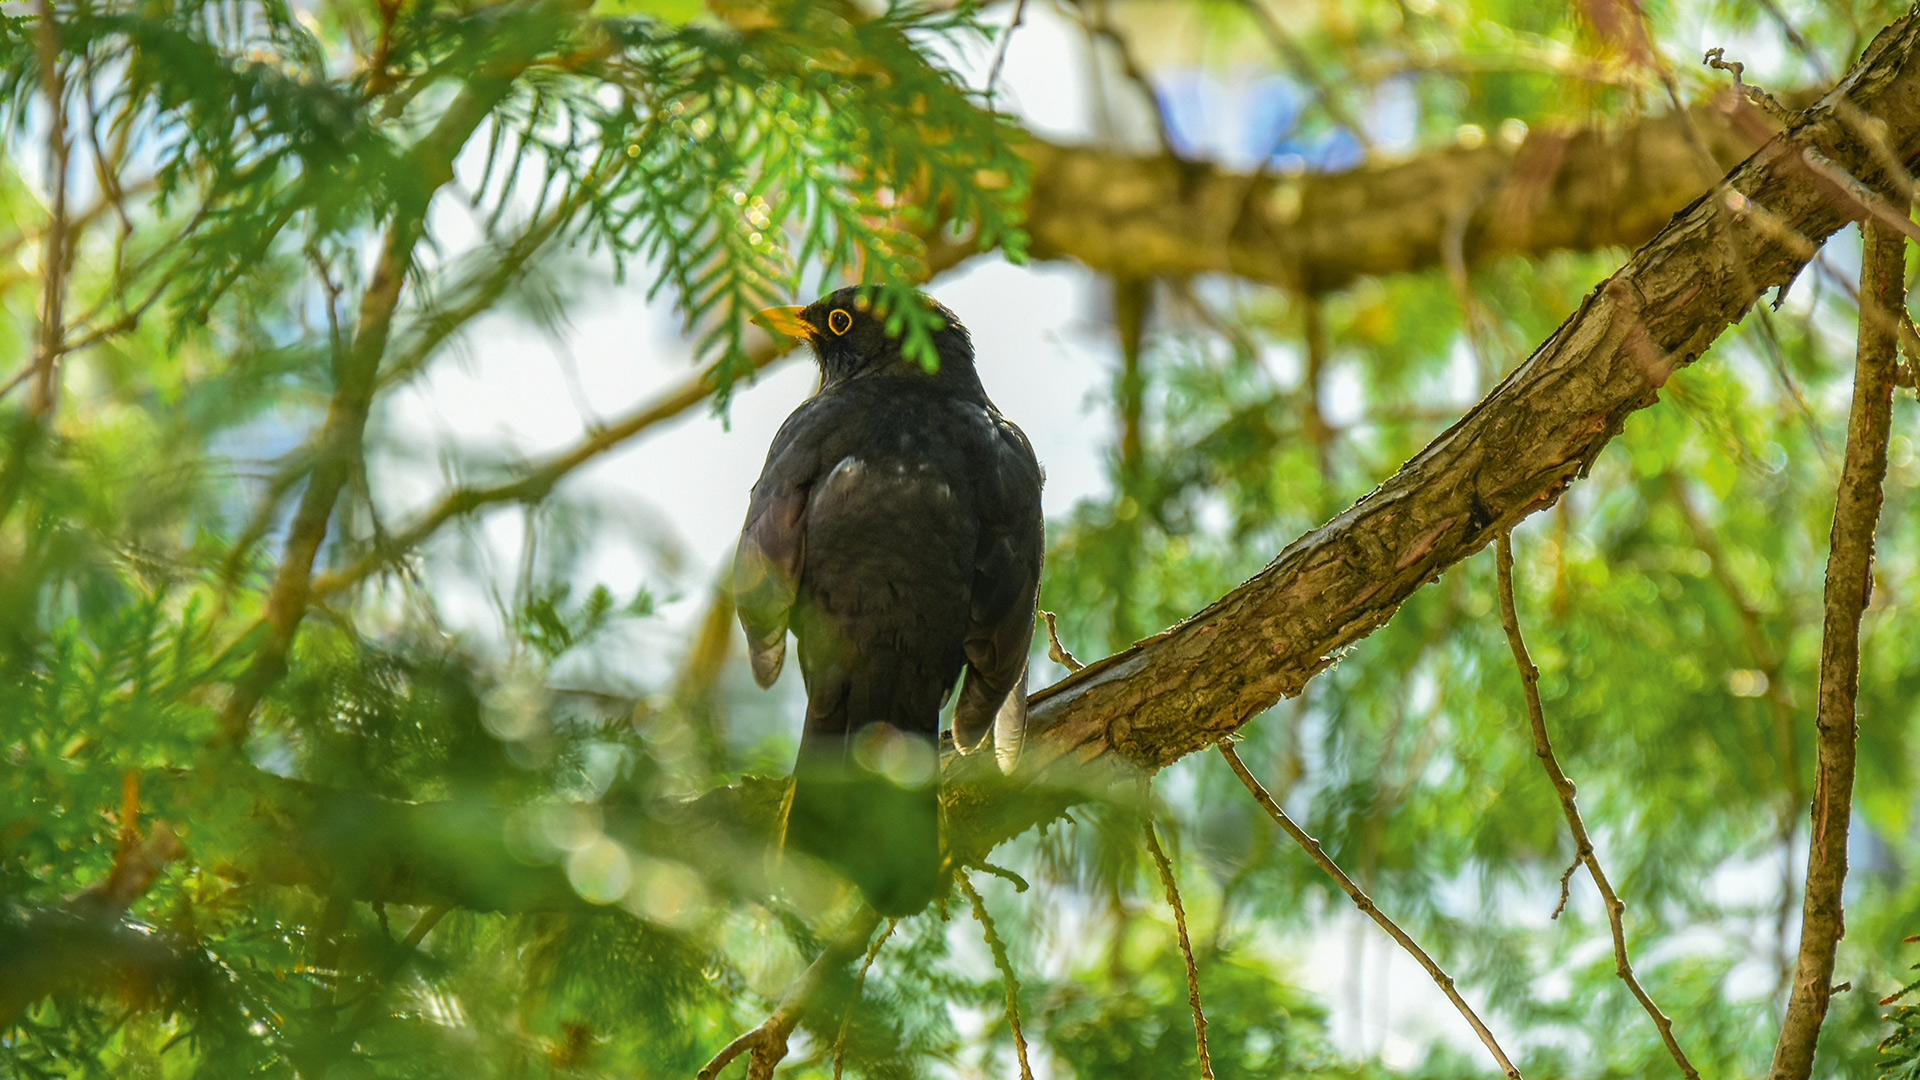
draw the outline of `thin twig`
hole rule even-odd
[[[640,433],[677,416],[710,397],[722,359],[714,362],[692,377],[592,433],[571,448],[548,459],[518,479],[483,488],[461,487],[445,494],[435,506],[392,535],[387,543],[372,547],[346,567],[319,576],[313,583],[313,596],[322,598],[353,584],[394,561],[427,539],[450,519],[500,502],[533,502],[545,497],[561,479],[600,455],[619,446]],[[786,351],[770,344],[749,354],[757,371],[786,355]]]
[[[1134,84],[1144,98],[1155,123],[1155,132],[1163,152],[1170,158],[1181,160],[1173,130],[1157,89],[1152,80],[1138,62],[1127,39],[1112,22],[1107,0],[1089,0],[1094,14],[1080,19],[1084,29],[1090,36],[1108,42],[1121,66],[1123,75]],[[1088,2],[1075,0],[1077,6],[1085,8]]]
[[[1014,1041],[1021,1080],[1033,1080],[1028,1058],[1028,1050],[1021,1024],[1018,1004],[1019,982],[1001,939],[979,893],[965,872],[955,874],[957,883],[970,902],[974,917],[981,923],[986,943],[1003,978],[1006,990],[1006,1014]]]
[[[1559,877],[1559,898],[1549,918],[1556,921],[1568,905],[1570,897],[1570,879],[1583,863],[1577,852]]]
[[[1348,130],[1369,154],[1373,147],[1365,128],[1338,97],[1335,87],[1322,76],[1308,53],[1290,34],[1261,0],[1237,0],[1256,22],[1269,45],[1282,59],[1297,77],[1309,85],[1316,101],[1331,120]]]
[[[1900,232],[1876,220],[1865,223],[1855,387],[1834,515],[1824,589],[1825,610],[1816,727],[1817,768],[1798,961],[1788,1005],[1771,1066],[1772,1080],[1804,1080],[1810,1074],[1819,1032],[1827,1012],[1837,944],[1844,931],[1843,888],[1847,870],[1847,845],[1854,774],[1860,619],[1871,593],[1874,537],[1882,506],[1897,334],[1891,314],[1905,307],[1905,244]]]
[[[1193,1020],[1200,1073],[1203,1080],[1213,1080],[1214,1074],[1211,1065],[1206,1033],[1207,1021],[1201,1002],[1196,963],[1191,944],[1182,902],[1169,860],[1158,841],[1151,819],[1143,816],[1142,825],[1146,844],[1156,864],[1161,881],[1174,915],[1178,942],[1185,966],[1189,1003]]]
[[[1671,1032],[1672,1023],[1637,980],[1629,960],[1622,918],[1625,906],[1616,893],[1596,855],[1593,843],[1576,804],[1576,787],[1560,767],[1551,745],[1538,692],[1538,670],[1531,661],[1519,627],[1512,580],[1513,559],[1510,532],[1501,532],[1497,540],[1496,559],[1501,619],[1520,675],[1530,721],[1535,755],[1540,759],[1557,794],[1574,839],[1578,858],[1585,864],[1603,899],[1612,933],[1617,973],[1653,1020],[1671,1056],[1688,1080],[1698,1080],[1698,1075]]]
[[[875,937],[867,951],[855,980],[836,1040],[833,1061],[833,1080],[841,1080],[847,1038],[854,1013],[857,1008],[866,976],[878,953],[898,924],[899,918],[889,918],[879,934]]]
[[[1215,744],[1242,783],[1266,812],[1341,888],[1361,911],[1366,914],[1419,962],[1468,1023],[1510,1080],[1521,1080],[1521,1073],[1504,1052],[1491,1032],[1457,990],[1455,982],[1417,942],[1379,909],[1367,895],[1326,853],[1319,843],[1292,820],[1246,767],[1228,740]]]
[[[715,1055],[697,1074],[697,1080],[714,1080],[724,1068],[743,1053],[751,1052],[748,1068],[748,1080],[771,1080],[774,1068],[786,1054],[788,1037],[810,1009],[827,976],[865,950],[880,920],[879,913],[864,903],[845,929],[796,979],[767,1020],[734,1040]]]
[[[1011,41],[1015,33],[1023,24],[1027,0],[1017,0],[1008,25],[1004,30],[997,45],[994,57],[989,70],[984,90],[987,100],[991,104],[997,83],[1004,64]]]
[[[47,184],[51,197],[47,227],[42,239],[41,284],[35,352],[30,367],[26,413],[9,439],[4,462],[0,464],[0,519],[8,514],[23,489],[30,458],[46,430],[57,399],[59,359],[65,334],[65,306],[72,249],[67,204],[70,147],[64,103],[65,83],[60,65],[60,31],[55,22],[51,0],[40,0],[36,7],[35,42],[42,92],[47,102]]]

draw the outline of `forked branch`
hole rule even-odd
[[[750,1053],[747,1080],[771,1080],[775,1066],[784,1058],[788,1048],[788,1038],[813,1005],[827,977],[864,952],[880,920],[879,913],[864,903],[844,931],[806,968],[790,987],[774,1011],[764,1022],[734,1040],[715,1055],[697,1074],[697,1080],[714,1080],[726,1066],[744,1053]]]
[[[1613,939],[1617,975],[1623,980],[1657,1026],[1666,1048],[1688,1080],[1698,1080],[1698,1075],[1671,1032],[1672,1023],[1639,982],[1629,960],[1623,924],[1624,902],[1619,898],[1598,859],[1589,833],[1576,804],[1576,787],[1558,763],[1545,724],[1537,686],[1538,670],[1530,660],[1518,623],[1512,583],[1513,558],[1510,533],[1502,532],[1497,539],[1496,559],[1502,621],[1521,679],[1530,720],[1534,751],[1549,776],[1575,841],[1577,860],[1586,866],[1604,900]]]

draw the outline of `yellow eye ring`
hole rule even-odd
[[[829,313],[827,321],[830,329],[837,335],[843,335],[851,329],[853,320],[847,312],[838,308]]]

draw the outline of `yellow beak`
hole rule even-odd
[[[752,321],[770,330],[798,338],[809,338],[817,333],[818,329],[802,318],[801,312],[805,309],[799,306],[773,307],[761,310],[751,317]]]

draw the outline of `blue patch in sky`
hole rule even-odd
[[[1347,128],[1316,126],[1310,135],[1299,131],[1303,110],[1311,106],[1309,97],[1300,85],[1265,72],[1237,77],[1199,68],[1162,70],[1156,81],[1156,96],[1165,115],[1173,148],[1184,157],[1207,160],[1229,169],[1252,170],[1263,161],[1295,165],[1309,171],[1330,172],[1355,168],[1366,154],[1359,138]]]

